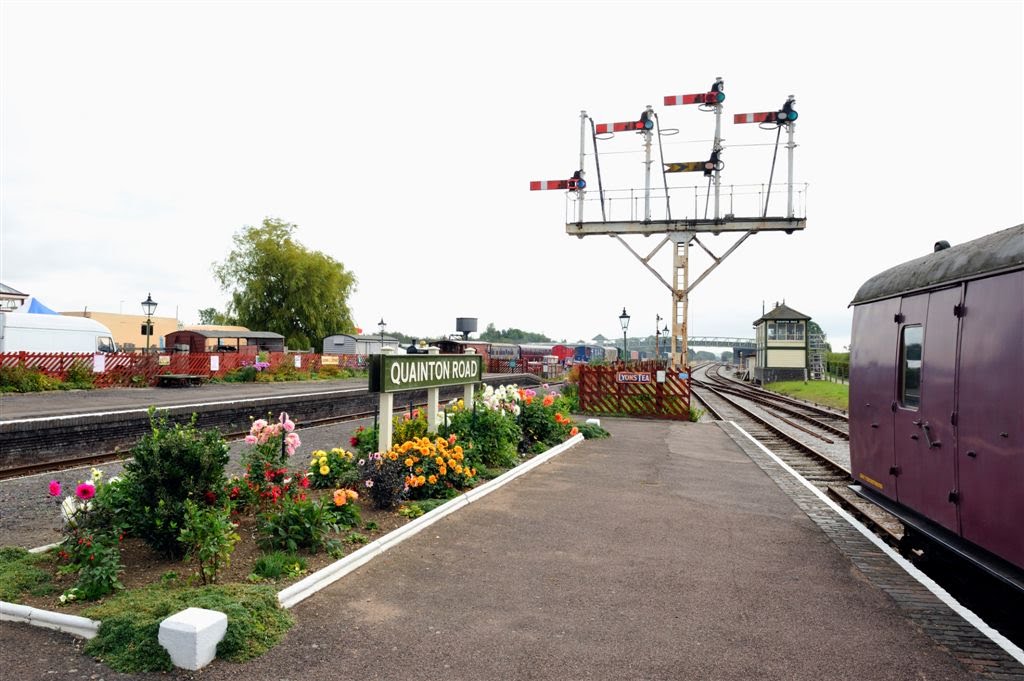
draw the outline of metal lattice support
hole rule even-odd
[[[809,333],[808,340],[809,345],[808,350],[809,355],[808,360],[810,367],[811,378],[815,380],[820,380],[824,378],[827,353],[827,348],[825,336],[823,332]]]

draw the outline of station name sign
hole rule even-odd
[[[370,373],[369,392],[388,393],[427,388],[472,384],[482,381],[482,356],[476,355],[389,355],[370,355]]]

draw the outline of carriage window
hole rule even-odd
[[[904,327],[901,341],[900,356],[901,360],[900,369],[900,378],[899,399],[902,406],[916,409],[920,404],[921,369],[923,330],[921,325]]]

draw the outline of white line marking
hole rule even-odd
[[[871,531],[829,498],[820,490],[808,481],[733,421],[728,421],[740,432],[790,474],[810,490],[836,513],[861,533],[909,574],[961,617],[1017,661],[1024,666],[1024,651],[986,623],[972,611],[961,604],[940,586],[885,543]]]

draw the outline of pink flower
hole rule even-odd
[[[365,481],[365,485],[368,489],[369,488],[373,487],[373,480],[369,479]]]
[[[49,486],[49,494],[52,496],[59,496],[61,493],[61,483],[55,479],[50,481]]]
[[[290,420],[286,420],[283,425],[285,432],[291,433],[295,428],[294,422]]]
[[[78,485],[75,492],[77,497],[82,500],[88,500],[94,497],[96,492],[95,486],[92,483],[86,482]]]
[[[244,440],[246,444],[247,444],[251,445],[256,444],[257,440],[256,436],[250,434],[246,436]]]
[[[279,416],[279,423],[283,424],[289,420],[289,416],[286,412],[282,412]]]

